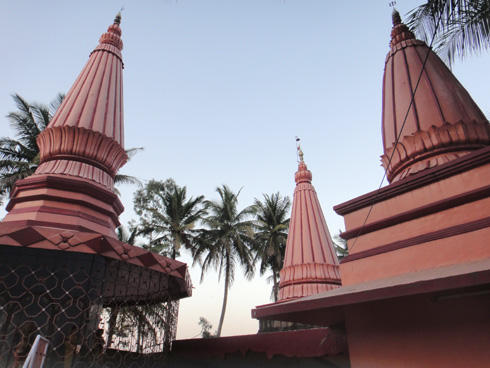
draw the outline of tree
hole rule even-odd
[[[12,97],[17,107],[18,111],[8,113],[7,118],[15,132],[16,139],[5,137],[0,138],[0,200],[10,193],[16,181],[32,175],[39,164],[39,149],[36,142],[36,138],[46,127],[63,100],[64,95],[60,94],[47,106],[40,104],[30,104],[18,94],[14,94]]]
[[[220,199],[216,201],[205,201],[209,215],[202,220],[207,228],[202,230],[199,239],[200,243],[194,254],[194,262],[198,262],[202,265],[201,279],[202,283],[206,271],[211,267],[217,270],[220,278],[224,276],[224,292],[222,308],[216,336],[220,338],[226,310],[228,293],[233,283],[237,264],[241,264],[244,268],[245,276],[249,278],[253,277],[253,269],[252,254],[250,248],[253,238],[252,222],[246,219],[253,213],[250,206],[238,212],[238,198],[240,191],[236,195],[226,185],[217,188]],[[201,262],[201,256],[205,257]]]
[[[407,25],[413,29],[419,38],[427,42],[431,40],[433,36],[435,37],[434,44],[436,52],[451,66],[456,56],[462,59],[472,54],[479,54],[490,47],[490,0],[469,0],[465,1],[461,0],[428,0],[427,3],[416,8],[411,11],[407,20]]]
[[[288,216],[291,205],[289,197],[282,197],[278,192],[269,196],[264,194],[264,202],[255,199],[253,209],[256,220],[254,225],[255,229],[254,244],[255,262],[260,261],[260,275],[264,274],[269,270],[273,271],[271,277],[273,283],[272,296],[274,301],[277,302],[279,289],[279,273],[283,266],[287,235],[290,220]]]
[[[149,238],[149,247],[153,250],[157,251],[161,254],[169,256],[174,259],[179,255],[179,250],[182,245],[191,251],[195,246],[195,240],[199,233],[199,230],[195,229],[195,225],[204,216],[206,212],[202,205],[205,196],[192,197],[187,200],[187,191],[186,187],[180,187],[171,179],[167,179],[165,182],[153,180],[149,181],[144,187],[136,192],[134,198],[135,212],[140,216],[141,226],[141,233]]]
[[[40,161],[39,148],[36,141],[37,137],[47,126],[64,99],[65,95],[60,93],[56,97],[48,106],[41,104],[33,103],[29,103],[18,94],[11,95],[19,111],[11,112],[6,116],[15,132],[16,139],[5,137],[0,138],[0,203],[9,194],[17,180],[25,178],[33,174],[37,168]],[[115,185],[124,184],[135,184],[141,186],[141,183],[137,178],[126,175],[116,174],[114,181]],[[129,159],[135,155],[141,148],[134,148],[126,150]]]
[[[213,336],[210,331],[211,330],[213,326],[212,325],[206,318],[200,316],[198,324],[201,326],[201,334],[202,338],[209,338],[213,337]]]

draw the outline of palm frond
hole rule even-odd
[[[434,46],[435,50],[444,61],[451,65],[456,57],[463,59],[473,54],[479,54],[486,50],[490,49],[490,2],[487,0],[474,0],[470,1],[456,0],[452,1],[432,0],[428,0],[427,3],[416,8],[409,12],[407,20],[407,25],[411,27],[419,38],[428,43],[434,38]]]

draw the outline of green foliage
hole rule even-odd
[[[39,164],[39,149],[36,142],[37,137],[46,127],[61,103],[65,95],[60,94],[47,106],[40,104],[33,104],[29,103],[18,94],[11,95],[19,111],[11,112],[6,116],[11,126],[15,132],[15,139],[4,137],[0,138],[0,202],[9,194],[17,180],[27,177],[33,174]]]
[[[472,54],[479,54],[490,48],[490,1],[486,0],[474,0],[470,1],[456,0],[447,1],[437,0],[428,0],[426,3],[414,9],[410,12],[406,23],[413,29],[419,38],[429,43],[435,33],[434,47],[436,52],[450,65],[454,62],[455,57],[464,58]],[[436,29],[439,19],[440,23],[436,32]]]
[[[272,297],[274,301],[278,301],[279,281],[279,273],[283,266],[284,257],[286,246],[286,242],[289,224],[289,211],[291,204],[289,197],[281,197],[280,193],[269,195],[264,194],[264,201],[262,202],[256,198],[252,208],[255,218],[254,227],[255,231],[253,250],[255,254],[254,262],[260,262],[260,275],[264,274],[269,270],[273,272],[270,278],[273,282]]]
[[[211,335],[212,324],[205,318],[200,316],[198,324],[201,326],[201,334],[202,338],[209,338],[214,337],[212,333]]]
[[[195,247],[196,239],[200,231],[195,229],[196,223],[199,222],[206,212],[202,205],[205,196],[200,196],[194,199],[193,197],[187,200],[187,192],[186,187],[180,187],[171,179],[167,179],[166,182],[151,180],[141,189],[136,192],[134,196],[134,205],[135,211],[140,217],[140,234],[146,236],[148,240],[146,248],[172,258],[175,258],[180,255],[179,251],[182,246],[192,251]]]

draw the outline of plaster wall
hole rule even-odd
[[[421,295],[367,303],[345,307],[347,333],[352,368],[382,368],[429,367],[433,368],[466,367],[478,368],[489,367],[490,357],[490,296],[488,287],[485,294],[465,294],[465,290],[449,295]]]
[[[354,261],[340,264],[340,269],[343,286],[369,281],[422,270],[462,263],[485,258],[490,258],[490,228],[485,228],[480,230],[454,236],[449,239],[445,238],[383,253]]]
[[[490,257],[490,235],[489,218],[490,199],[488,187],[490,183],[490,165],[487,164],[441,180],[386,199],[375,204],[367,225],[377,223],[376,227],[368,230],[356,239],[355,236],[348,240],[350,258],[345,259],[340,266],[341,277],[343,286],[384,278],[406,273],[467,262]],[[346,231],[355,235],[369,207],[365,207],[345,215]]]
[[[437,202],[462,193],[472,191],[490,184],[490,164],[486,164],[447,178],[399,195],[388,200],[377,203],[369,215],[366,225],[368,225],[395,215]],[[357,228],[362,226],[370,209],[369,205],[360,209],[344,215],[346,230]]]

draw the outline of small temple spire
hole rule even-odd
[[[381,157],[383,166],[387,172],[387,177],[390,182],[396,181],[450,161],[490,144],[490,131],[487,119],[468,93],[448,68],[432,50],[422,41],[416,39],[414,34],[401,20],[399,13],[395,9],[392,16],[393,26],[391,33],[390,50],[386,58],[383,82],[383,102],[382,125],[384,153]]]
[[[300,159],[295,177],[296,187],[294,193],[289,232],[287,240],[283,270],[280,271],[279,301],[308,296],[340,287],[341,283],[338,262],[334,247],[315,189],[311,183],[312,175],[304,161],[302,150],[298,143],[297,149]]]
[[[39,224],[67,228],[89,230],[116,238],[115,229],[119,225],[118,216],[124,209],[114,190],[114,178],[117,172],[127,162],[127,155],[124,149],[124,125],[122,79],[123,64],[121,51],[123,47],[120,26],[121,16],[119,12],[114,21],[102,35],[98,45],[91,54],[87,63],[76,80],[46,129],[38,136],[37,141],[40,151],[40,164],[33,175],[16,183],[7,209],[10,213],[5,217],[4,222]]]

